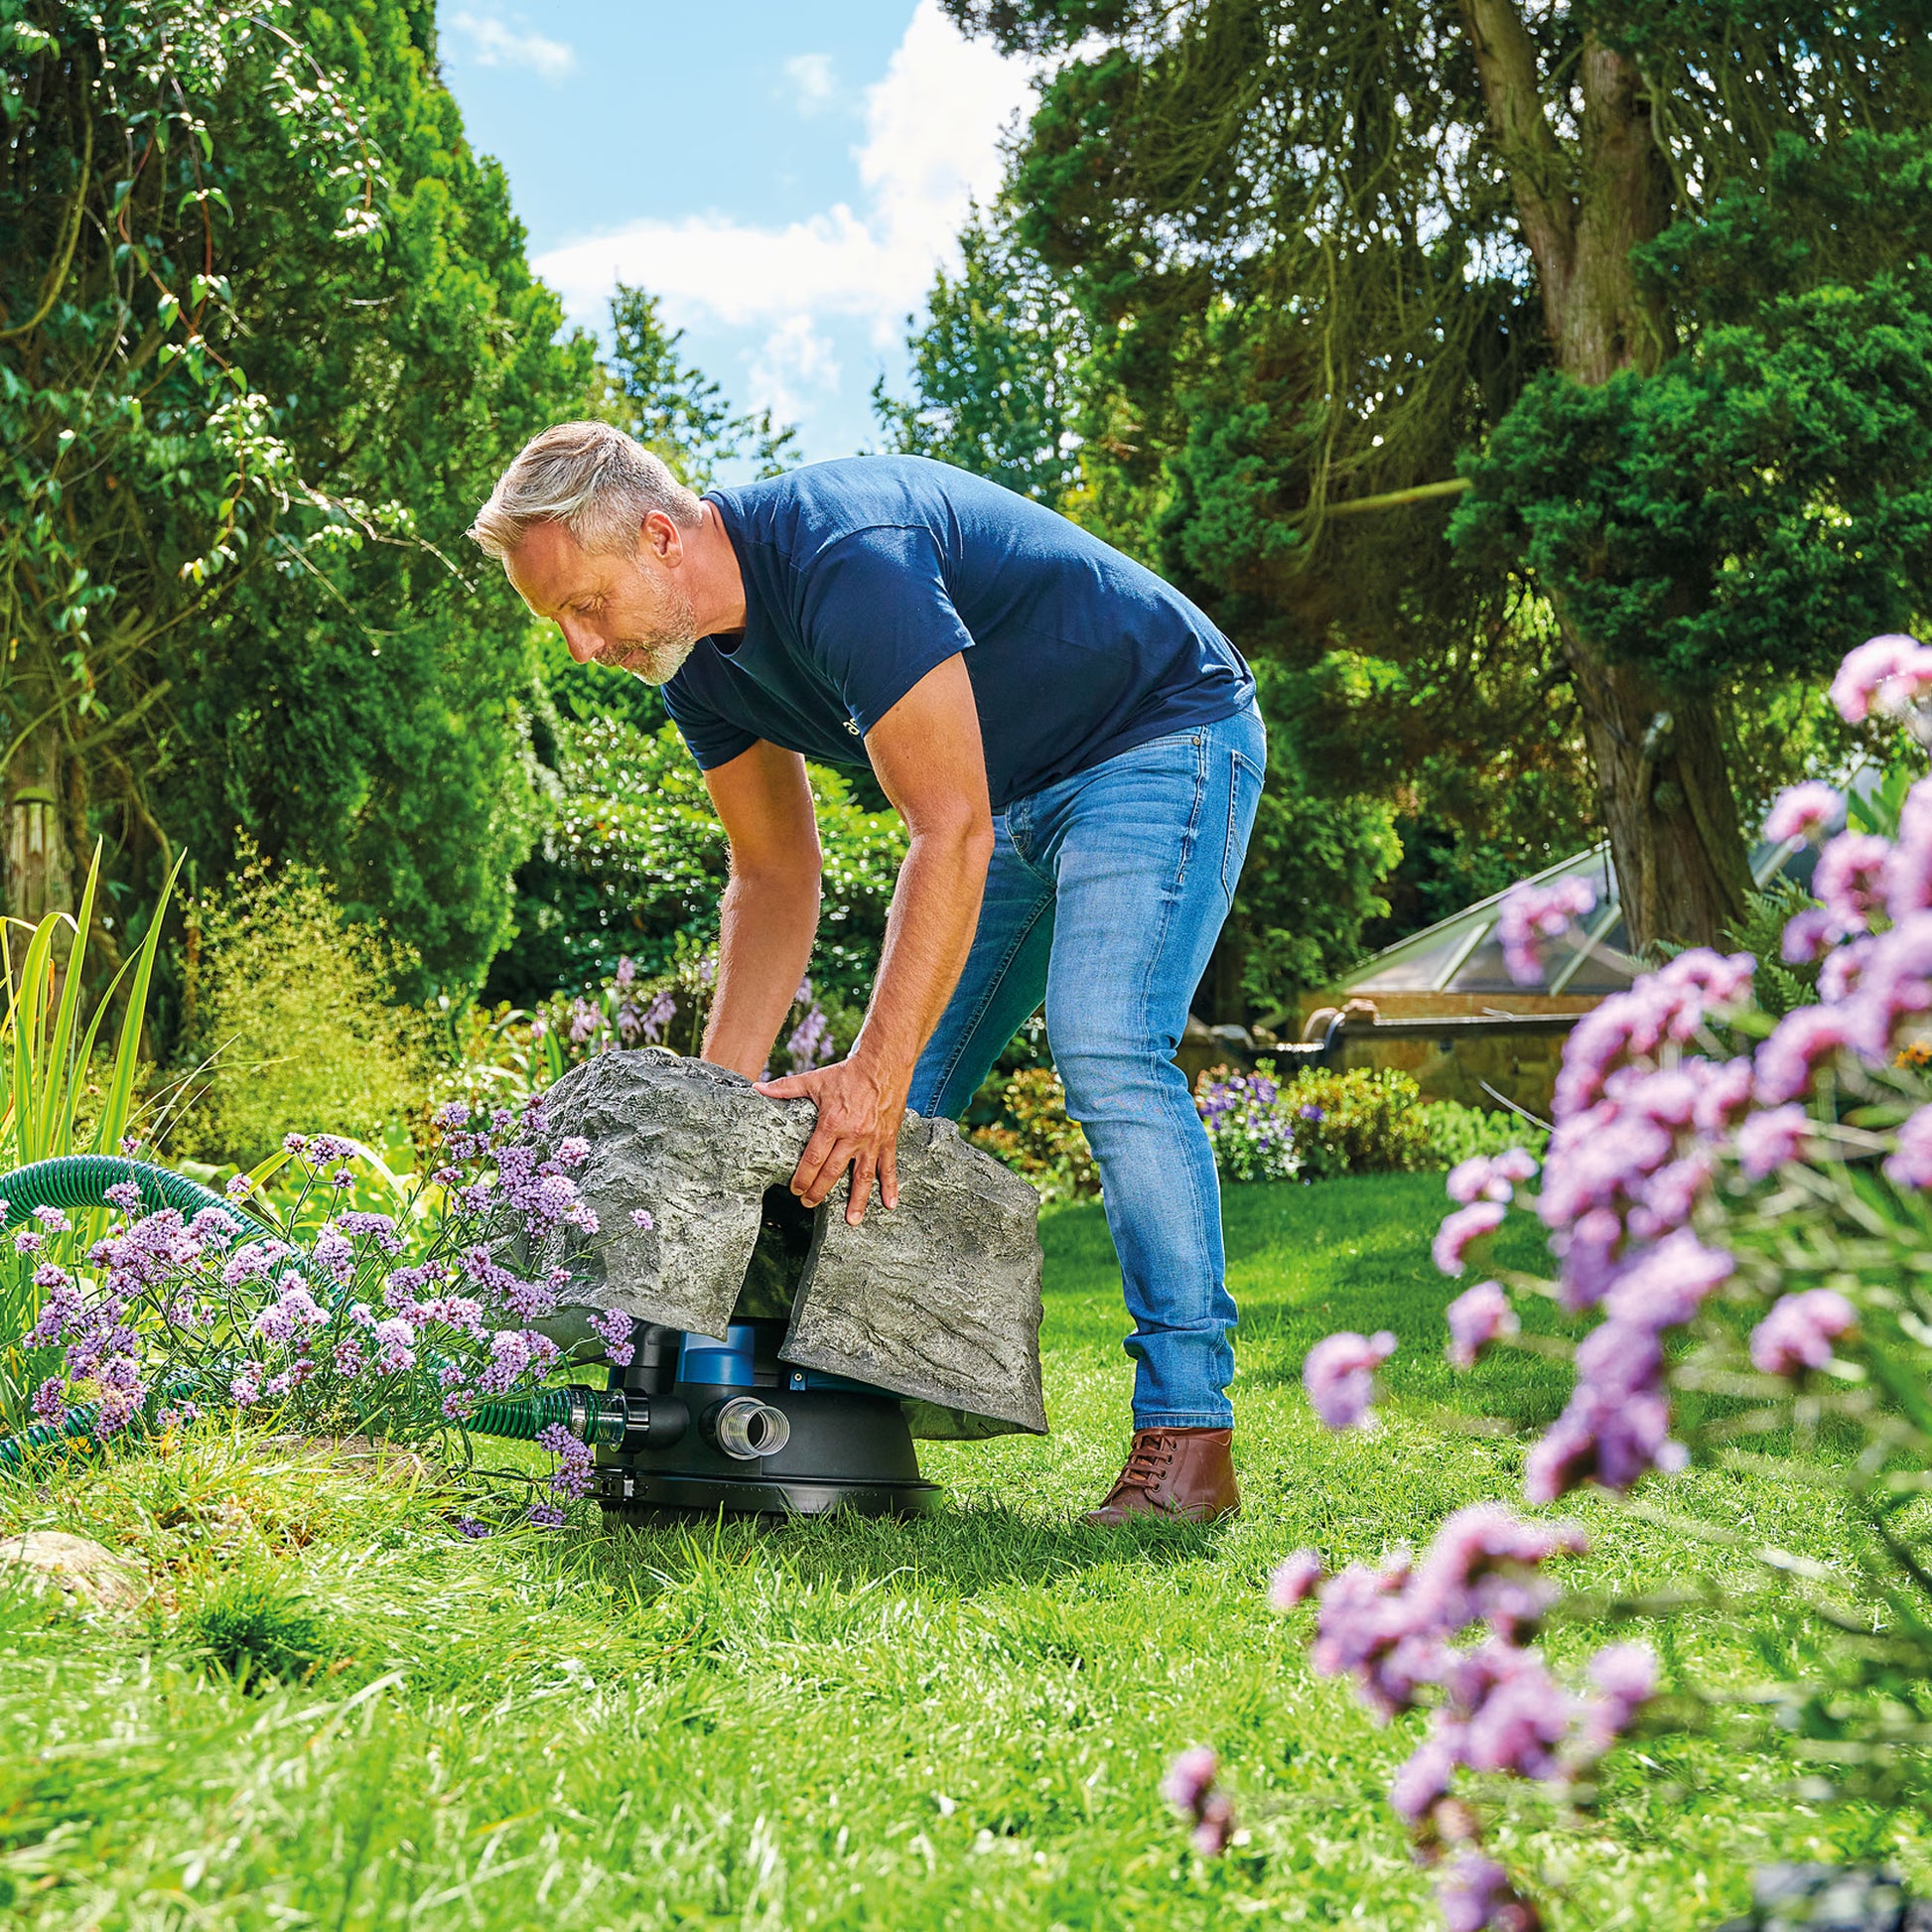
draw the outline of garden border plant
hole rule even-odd
[[[1524,1493],[1547,1505],[1590,1482],[1618,1496],[1700,1459],[1780,1473],[1841,1497],[1863,1532],[1863,1566],[1848,1578],[1790,1550],[1753,1550],[1779,1593],[1740,1608],[1759,1627],[1774,1681],[1732,1698],[1690,1684],[1669,1698],[1652,1648],[1619,1642],[1598,1650],[1581,1687],[1558,1681],[1535,1639],[1562,1601],[1543,1566],[1586,1545],[1575,1525],[1525,1520],[1495,1502],[1457,1510],[1423,1553],[1326,1574],[1317,1552],[1296,1552],[1270,1580],[1278,1609],[1318,1598],[1311,1657],[1318,1672],[1348,1677],[1378,1717],[1426,1709],[1431,1726],[1389,1793],[1421,1859],[1440,1867],[1440,1897],[1451,1932],[1526,1932],[1542,1922],[1535,1904],[1482,1846],[1484,1778],[1513,1776],[1579,1799],[1619,1734],[1712,1721],[1767,1726],[1837,1791],[1896,1797],[1932,1742],[1932,1086],[1921,1045],[1932,1021],[1932,777],[1899,795],[1894,825],[1833,832],[1847,805],[1829,785],[1807,782],[1780,795],[1766,836],[1821,841],[1812,904],[1795,911],[1782,932],[1786,962],[1819,964],[1818,1001],[1773,1017],[1752,1003],[1752,957],[1690,950],[1600,1004],[1568,1039],[1542,1183],[1527,1152],[1467,1159],[1448,1178],[1454,1206],[1435,1240],[1435,1261],[1447,1276],[1464,1275],[1514,1209],[1536,1213],[1559,1267],[1555,1281],[1499,1269],[1448,1305],[1449,1358],[1466,1367],[1493,1345],[1549,1345],[1524,1336],[1518,1302],[1545,1297],[1580,1327],[1571,1400],[1526,1455]],[[1848,722],[1878,711],[1932,734],[1932,647],[1885,635],[1850,653],[1831,691]],[[1374,1374],[1395,1338],[1342,1332],[1310,1350],[1303,1375],[1312,1405],[1331,1428],[1370,1426]],[[1233,1813],[1209,1753],[1178,1759],[1168,1789],[1208,1852],[1226,1844]],[[1587,905],[1526,887],[1506,906],[1507,948],[1519,972]],[[1622,1611],[1667,1618],[1712,1592],[1659,1592]],[[1821,1666],[1792,1640],[1793,1614],[1827,1640]],[[1687,1525],[1699,1538],[1749,1548],[1726,1524]]]

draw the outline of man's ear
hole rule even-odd
[[[643,547],[659,562],[674,567],[682,561],[682,533],[674,521],[661,510],[648,511],[640,524],[640,536]]]

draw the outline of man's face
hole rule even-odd
[[[532,524],[520,545],[504,560],[510,582],[535,615],[558,622],[574,660],[627,671],[654,685],[668,681],[688,655],[699,635],[693,607],[676,574],[683,553],[671,520],[653,515],[640,530],[637,547],[631,555],[586,553],[560,522]]]

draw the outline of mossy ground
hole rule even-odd
[[[567,1531],[460,1539],[451,1494],[431,1481],[310,1458],[238,1431],[0,1489],[0,1534],[38,1525],[81,1532],[146,1562],[156,1585],[144,1616],[88,1618],[15,1590],[0,1595],[0,1916],[52,1927],[1023,1927],[1432,1926],[1430,1892],[1382,1796],[1413,1731],[1376,1728],[1344,1688],[1311,1676],[1300,1634],[1262,1601],[1271,1562],[1307,1542],[1341,1560],[1417,1540],[1460,1502],[1515,1493],[1522,1441],[1475,1426],[1479,1410],[1555,1408],[1565,1372],[1521,1353],[1460,1379],[1442,1364],[1444,1285],[1428,1263],[1439,1176],[1232,1189],[1227,1213],[1232,1284],[1242,1306],[1239,1445],[1247,1512],[1231,1527],[1102,1536],[1076,1522],[1119,1466],[1129,1391],[1116,1273],[1097,1208],[1049,1217],[1045,1356],[1052,1438],[925,1449],[947,1503],[924,1521],[613,1532],[582,1508]],[[1800,1803],[1784,1756],[1698,1741],[1647,1744],[1611,1774],[1593,1822],[1566,1821],[1529,1792],[1498,1793],[1493,1841],[1567,1927],[1710,1927],[1744,1903],[1750,1863],[1769,1857],[1884,1857],[1923,1880],[1932,1858],[1918,1814]],[[1297,1381],[1306,1346],[1331,1328],[1388,1326],[1401,1336],[1381,1432],[1333,1439],[1311,1420]],[[1674,1498],[1710,1518],[1830,1558],[1845,1534],[1815,1493],[1778,1480],[1694,1472]],[[1585,1504],[1597,1546],[1574,1579],[1624,1589],[1745,1564],[1599,1503]],[[1244,1831],[1227,1858],[1200,1861],[1154,1794],[1170,1755],[1197,1740],[1220,1750]],[[1757,1666],[1738,1626],[1716,1614],[1679,1625],[1679,1665],[1705,1683],[1743,1684]],[[1565,1626],[1551,1647],[1572,1662],[1604,1633]]]

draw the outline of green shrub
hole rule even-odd
[[[1310,1070],[1280,1084],[1274,1062],[1263,1058],[1252,1073],[1237,1073],[1224,1066],[1205,1069],[1195,1083],[1195,1102],[1214,1145],[1220,1173],[1230,1180],[1299,1177],[1311,1180],[1343,1174],[1410,1171],[1435,1165],[1418,1086],[1411,1076],[1391,1069]]]
[[[1064,1088],[1056,1071],[1049,1066],[1022,1068],[1007,1081],[1001,1093],[1003,1116],[999,1121],[969,1130],[971,1141],[1025,1176],[1046,1201],[1091,1197],[1101,1190],[1091,1149],[1080,1126],[1066,1116]]]
[[[425,1016],[395,1003],[395,988],[416,963],[381,927],[345,920],[333,889],[321,872],[251,856],[221,888],[191,904],[184,962],[184,1062],[197,1069],[183,1119],[172,1138],[173,1152],[211,1162],[253,1166],[278,1148],[289,1130],[335,1133],[373,1141],[384,1126],[421,1108],[432,1075]]]
[[[539,852],[518,874],[517,938],[492,969],[488,996],[532,1009],[558,989],[573,992],[613,980],[623,957],[648,981],[717,945],[720,900],[728,876],[729,846],[696,765],[671,725],[651,734],[618,718],[559,723],[557,730],[563,796]],[[810,967],[813,983],[830,1003],[862,1006],[870,993],[905,838],[897,814],[861,808],[841,774],[816,764],[809,770],[823,860],[821,915]]]
[[[1548,1145],[1549,1131],[1509,1112],[1470,1107],[1451,1100],[1423,1103],[1422,1110],[1433,1160],[1428,1164],[1449,1169],[1470,1158],[1498,1155],[1512,1148],[1522,1147],[1540,1159]]]

